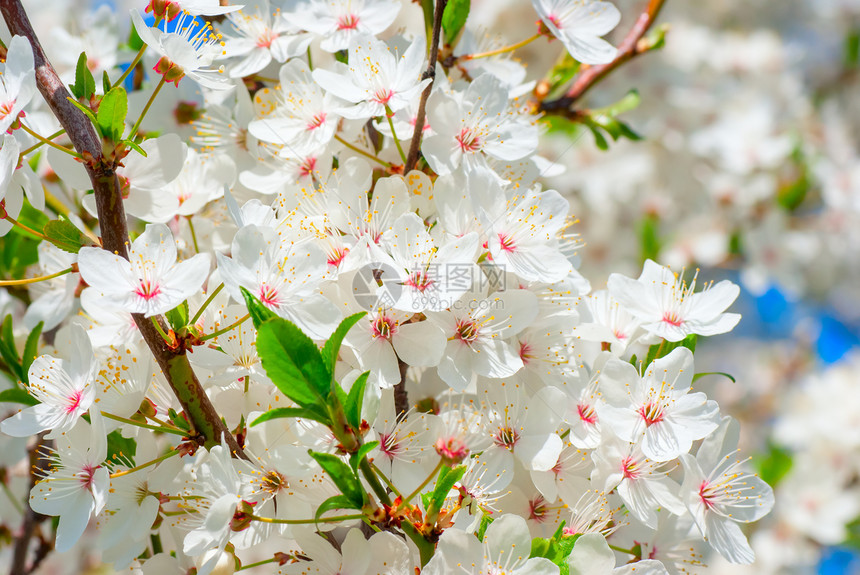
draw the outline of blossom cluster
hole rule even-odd
[[[119,48],[118,17],[105,7],[87,16],[93,25],[74,39],[81,57],[54,61],[79,115],[91,122],[104,154],[99,164],[78,148],[77,134],[62,135],[54,112],[36,94],[36,39],[15,34],[7,44],[0,167],[4,240],[37,242],[36,277],[12,283],[0,345],[10,387],[2,398],[25,404],[0,422],[1,442],[33,436],[42,463],[28,497],[32,511],[57,518],[55,550],[74,550],[92,522],[104,562],[139,573],[344,573],[684,573],[696,570],[708,548],[736,564],[755,560],[740,525],[759,520],[774,506],[773,492],[738,453],[739,425],[695,385],[697,338],[729,333],[741,317],[728,311],[740,292],[731,281],[708,282],[697,291],[698,274],[679,274],[647,258],[638,279],[614,272],[597,291],[577,269],[586,255],[567,198],[541,182],[565,167],[538,154],[546,104],[589,70],[622,57],[605,37],[622,18],[613,3],[595,0],[532,0],[538,33],[514,46],[558,40],[564,51],[548,80],[527,83],[525,67],[471,25],[468,2],[424,3],[419,4],[396,0],[260,0],[230,7],[203,0],[155,0],[132,9],[128,59]],[[613,114],[572,113],[598,137],[636,135]],[[127,254],[107,247],[117,203],[129,214]],[[106,183],[92,175],[111,162],[116,176]],[[117,192],[112,208],[104,190]]]

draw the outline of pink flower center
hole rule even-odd
[[[428,289],[434,282],[428,276],[426,272],[418,271],[412,273],[404,283],[405,285],[409,286],[422,293]]]
[[[379,338],[390,340],[392,336],[396,333],[398,325],[396,321],[386,316],[382,316],[374,320],[371,325],[372,335],[374,339]]]
[[[280,301],[278,291],[274,288],[263,283],[260,288],[260,294],[259,298],[264,304],[270,307],[274,307],[279,305]]]
[[[635,479],[639,477],[640,473],[637,462],[631,457],[629,456],[622,460],[622,473],[624,478],[629,479]]]
[[[381,104],[386,105],[390,101],[394,94],[392,90],[385,88],[380,88],[382,89],[377,89],[371,99]]]
[[[584,422],[593,425],[597,422],[597,417],[596,412],[593,406],[586,403],[580,403],[577,405],[577,409],[580,419]]]
[[[532,351],[531,346],[526,342],[521,342],[519,355],[524,365],[528,364],[534,357],[531,353]]]
[[[435,448],[438,454],[444,459],[451,462],[458,463],[464,460],[469,454],[469,449],[462,440],[456,437],[450,437],[446,439],[440,437],[435,444]]]
[[[353,14],[346,14],[338,17],[337,22],[337,30],[354,30],[358,27],[359,20],[358,16]]]
[[[81,402],[83,391],[81,390],[76,390],[68,399],[68,404],[65,410],[67,414],[71,414],[75,412],[78,408]]]
[[[703,503],[707,509],[711,509],[716,505],[712,500],[714,495],[707,480],[704,480],[700,485],[699,492],[699,496]]]
[[[468,344],[470,344],[477,340],[479,333],[479,329],[477,325],[474,321],[462,320],[457,320],[456,331],[455,337]]]
[[[79,475],[79,480],[83,488],[89,490],[91,487],[94,480],[94,472],[101,466],[94,466],[87,464],[82,469]]]
[[[325,122],[327,116],[325,112],[320,112],[315,114],[311,120],[307,125],[306,128],[307,131],[312,131],[322,126]]]
[[[680,327],[682,325],[683,321],[676,312],[665,312],[662,318],[662,321],[676,327]]]
[[[300,167],[299,172],[302,177],[306,177],[310,176],[314,172],[316,167],[317,159],[313,157],[309,157],[302,163]]]
[[[507,427],[499,427],[493,438],[494,443],[499,446],[509,449],[513,448],[519,439],[519,435],[517,431],[508,425]]]
[[[562,28],[561,24],[561,20],[555,15],[549,15],[547,19],[558,29],[560,30]]]
[[[266,29],[264,32],[259,35],[256,41],[256,46],[262,48],[269,48],[274,41],[278,37],[276,33],[270,29]]]
[[[646,426],[650,426],[663,420],[665,415],[662,404],[649,401],[645,404],[641,406],[639,412],[646,424]]]
[[[516,247],[513,238],[507,234],[503,233],[498,234],[501,250],[511,253],[515,250]]]
[[[544,522],[546,520],[549,509],[543,496],[540,495],[529,501],[529,518],[540,523]]]
[[[469,128],[463,128],[460,133],[455,138],[460,148],[463,153],[473,153],[481,150],[482,143],[478,135]]]
[[[327,259],[327,263],[331,266],[338,267],[343,260],[346,256],[349,250],[345,247],[338,247],[332,249],[329,254]]]
[[[157,296],[161,293],[161,289],[159,285],[149,280],[143,280],[136,289],[135,292],[138,296],[148,301]]]
[[[380,443],[380,449],[388,458],[392,459],[402,450],[402,446],[398,442],[395,434],[381,434],[379,439]]]

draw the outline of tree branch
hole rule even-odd
[[[101,140],[87,117],[67,99],[71,96],[48,60],[20,0],[1,0],[0,9],[11,33],[26,37],[33,48],[37,86],[54,114],[65,129],[75,148],[84,157],[84,164],[94,190],[103,245],[105,249],[128,259],[128,229],[114,159],[104,157]],[[181,405],[188,415],[197,434],[203,438],[207,447],[219,444],[223,436],[232,451],[243,458],[244,453],[215,410],[193,371],[183,348],[173,349],[168,347],[149,319],[140,314],[133,314],[135,322]],[[158,316],[157,321],[164,325],[163,319]]]
[[[24,574],[33,572],[46,554],[44,541],[42,542],[31,565],[27,566],[27,558],[30,542],[39,524],[48,517],[35,512],[28,504],[25,509],[20,533],[15,538],[12,561],[10,568],[10,575]],[[40,473],[46,473],[49,469],[49,461],[40,456],[43,447],[49,448],[52,442],[44,439],[45,432],[36,435],[36,440],[32,447],[28,449],[30,464],[30,476],[28,493],[34,487]]]
[[[619,46],[616,58],[611,63],[594,66],[583,66],[582,70],[576,77],[571,87],[564,96],[555,100],[540,103],[539,111],[548,113],[563,114],[569,112],[571,106],[595,85],[618,68],[635,57],[651,49],[641,45],[641,40],[652,27],[664,5],[666,0],[649,0],[646,8]]]
[[[442,17],[448,0],[436,0],[433,28],[428,67],[422,75],[422,80],[430,78],[431,82],[427,85],[422,93],[419,103],[415,126],[406,160],[404,167],[404,175],[414,169],[417,163],[420,145],[422,139],[424,126],[426,118],[426,104],[431,92],[435,78],[436,68],[441,32]]]

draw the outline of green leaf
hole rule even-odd
[[[442,26],[444,34],[445,43],[453,46],[456,42],[460,33],[466,22],[470,9],[470,0],[449,0],[444,10],[442,17]]]
[[[120,430],[115,430],[107,435],[107,454],[106,461],[112,463],[125,465],[129,467],[134,467],[134,458],[136,454],[137,442],[132,438],[123,437]]]
[[[18,403],[30,406],[36,405],[40,403],[25,390],[20,388],[11,388],[0,392],[0,403]]]
[[[38,347],[39,339],[45,322],[39,322],[28,336],[25,345],[22,360],[22,373],[24,376],[23,382],[28,383],[29,381],[29,369],[38,354]]]
[[[274,318],[263,323],[258,330],[256,347],[267,375],[284,394],[302,407],[317,407],[323,409],[330,390],[330,377],[316,344],[295,325],[283,318]]]
[[[175,308],[169,311],[165,314],[170,325],[174,331],[178,331],[183,328],[188,324],[189,316],[189,306],[187,300],[184,301]]]
[[[590,130],[594,138],[595,144],[600,150],[605,151],[609,149],[609,144],[608,142],[601,132],[601,128],[599,125],[589,118],[585,118],[581,120]]]
[[[309,450],[310,455],[315,459],[336,485],[347,499],[356,509],[360,509],[367,501],[367,495],[360,481],[355,472],[340,458],[334,455],[330,454],[316,452]]]
[[[18,233],[19,228],[15,227],[5,236],[0,238],[0,275],[5,278],[17,278],[24,277],[26,268],[38,262],[38,245],[41,240],[25,233]]]
[[[147,157],[147,153],[136,143],[130,139],[126,139],[121,142],[138,153],[144,157]]]
[[[87,65],[88,59],[84,51],[82,52],[77,62],[75,76],[75,83],[71,92],[79,99],[89,100],[91,96],[95,94],[95,81],[93,76]]]
[[[646,369],[655,360],[667,356],[670,352],[679,347],[687,347],[691,352],[695,352],[697,338],[696,334],[690,334],[682,340],[678,342],[673,342],[665,341],[659,344],[652,345],[649,349],[645,364]]]
[[[297,407],[283,407],[269,410],[257,417],[251,424],[252,427],[269,420],[281,418],[302,418],[317,421],[326,426],[331,426],[331,420],[327,414],[316,409]]]
[[[12,316],[10,314],[5,317],[0,330],[0,355],[11,371],[13,376],[20,381],[24,381],[21,359],[16,348],[12,328]]]
[[[366,315],[366,312],[361,312],[349,316],[344,319],[326,342],[322,349],[322,358],[324,363],[330,374],[334,375],[334,369],[340,348],[345,337],[351,328],[361,319]]]
[[[91,241],[67,219],[60,217],[60,219],[47,222],[44,226],[43,232],[48,240],[57,247],[64,251],[77,254],[82,246],[91,245]]]
[[[262,324],[271,319],[279,317],[270,309],[263,304],[260,300],[255,297],[244,287],[239,287],[253,322],[255,329],[259,330]]]
[[[753,464],[762,480],[774,488],[784,478],[791,469],[793,465],[793,457],[791,451],[770,442],[766,453],[753,457]]]
[[[486,531],[489,526],[495,519],[495,518],[485,512],[481,519],[478,529],[476,530],[475,535],[479,541],[483,541]]]
[[[732,381],[732,383],[737,383],[735,378],[731,375],[727,373],[723,372],[713,372],[704,372],[695,374],[693,378],[693,383],[702,377],[709,375],[718,375],[723,376]]]
[[[623,98],[608,106],[598,109],[592,111],[592,116],[597,116],[604,115],[613,118],[619,115],[636,109],[641,104],[641,97],[637,90],[630,90]]]
[[[370,452],[379,445],[379,441],[373,441],[361,445],[357,452],[350,455],[350,465],[356,474],[358,473],[358,468],[364,458],[365,459]]]
[[[337,509],[361,509],[361,507],[356,507],[345,495],[336,495],[327,499],[321,503],[316,512],[314,517],[315,521],[319,520],[325,512]]]
[[[437,509],[441,509],[449,493],[457,481],[459,481],[466,472],[466,466],[462,465],[452,468],[443,465],[437,478],[431,501],[431,508]]]
[[[545,100],[554,100],[564,95],[567,85],[581,68],[581,64],[577,61],[565,50],[562,55],[547,75],[547,80],[550,86]]]
[[[109,77],[107,73],[107,71],[103,71],[103,75],[102,79],[103,85],[103,94],[107,94],[111,89],[112,84]]]
[[[95,116],[92,111],[89,107],[83,105],[72,97],[68,97],[68,100],[80,110],[85,113],[94,125],[100,130],[99,125]]]
[[[354,382],[344,403],[345,416],[348,422],[357,433],[362,419],[361,415],[367,380],[370,372],[364,372]]]
[[[97,114],[97,123],[103,136],[115,142],[121,141],[125,128],[125,120],[127,113],[127,96],[124,88],[118,86],[109,90],[103,97],[99,106]]]

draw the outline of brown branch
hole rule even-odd
[[[442,28],[442,17],[448,0],[437,0],[435,8],[432,38],[430,47],[428,67],[422,75],[422,80],[429,79],[431,80],[422,93],[419,103],[415,126],[406,160],[404,167],[404,175],[414,169],[417,163],[420,145],[422,139],[426,117],[426,104],[432,90],[436,72],[436,65]]]
[[[48,517],[35,512],[28,504],[25,509],[20,532],[15,539],[13,554],[10,570],[10,575],[18,575],[34,572],[41,561],[47,555],[46,542],[42,540],[32,563],[27,566],[27,558],[30,542],[39,524]],[[30,476],[28,493],[35,485],[39,475],[49,471],[49,461],[41,456],[42,447],[50,447],[52,442],[44,439],[44,432],[37,435],[35,443],[28,450],[30,465]]]
[[[664,5],[666,0],[649,0],[646,8],[618,47],[618,54],[612,62],[605,64],[593,66],[583,66],[581,71],[576,77],[571,87],[564,96],[555,100],[540,103],[539,111],[550,113],[567,113],[572,105],[595,85],[618,68],[635,57],[648,51],[651,47],[641,45],[641,40],[652,27]]]
[[[128,228],[114,159],[105,157],[102,150],[102,142],[88,118],[68,100],[70,96],[45,54],[20,0],[0,0],[0,9],[11,33],[26,37],[33,48],[37,86],[54,114],[66,131],[75,148],[84,158],[84,164],[94,190],[103,245],[105,249],[128,259]],[[228,430],[210,402],[191,367],[184,348],[173,349],[169,348],[150,320],[141,314],[132,314],[137,326],[197,433],[208,447],[219,444],[223,436],[232,451],[240,456],[244,456],[242,449]],[[163,319],[158,316],[157,321],[164,325]]]
[[[406,381],[408,364],[402,360],[398,358],[398,362],[400,377],[400,382],[394,386],[394,397],[396,418],[398,421],[405,418],[410,408],[408,394],[406,390]]]

